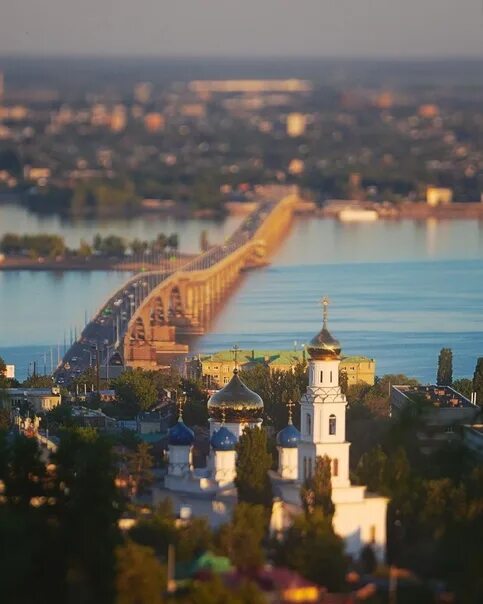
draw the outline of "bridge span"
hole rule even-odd
[[[261,189],[257,207],[242,223],[224,244],[214,246],[178,269],[141,272],[133,276],[105,302],[64,357],[56,373],[59,380],[67,382],[97,361],[108,370],[113,358],[127,366],[153,369],[165,363],[168,356],[187,354],[188,346],[180,342],[188,336],[203,334],[217,310],[238,280],[242,271],[266,264],[268,258],[287,232],[300,197],[295,187],[272,186]]]

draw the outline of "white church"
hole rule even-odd
[[[278,471],[271,474],[275,497],[272,512],[271,527],[273,532],[282,531],[289,526],[294,515],[302,511],[300,492],[301,486],[314,470],[317,457],[326,455],[331,459],[332,497],[335,508],[333,521],[335,532],[345,539],[347,553],[356,557],[366,544],[371,544],[378,559],[383,560],[385,554],[387,499],[367,491],[366,487],[351,485],[349,474],[349,443],[346,439],[346,399],[339,386],[340,343],[329,333],[327,326],[327,308],[328,300],[324,298],[324,316],[322,329],[307,345],[309,381],[307,390],[300,400],[301,432],[292,424],[290,412],[288,425],[277,434]],[[227,520],[236,501],[235,479],[236,475],[236,445],[245,428],[262,425],[263,400],[244,384],[235,368],[233,378],[225,387],[212,395],[208,402],[210,430],[210,451],[206,468],[194,469],[192,463],[193,431],[183,422],[181,412],[178,422],[169,432],[169,461],[164,494],[170,496],[178,506],[189,505],[195,515],[207,515],[213,524]]]

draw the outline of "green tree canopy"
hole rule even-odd
[[[157,559],[152,548],[136,544],[128,539],[124,544],[119,546],[116,550],[116,604],[162,604],[165,600],[162,595],[166,589],[166,570]]]
[[[238,569],[245,572],[256,570],[264,563],[265,556],[262,544],[267,532],[267,513],[264,507],[260,505],[254,505],[242,502],[236,505],[231,523],[222,526],[218,534],[217,539],[220,552],[227,556]]]
[[[267,438],[266,431],[262,428],[254,427],[256,428],[246,428],[241,436],[237,445],[236,476],[235,482],[238,490],[238,500],[241,502],[264,505],[270,508],[272,501],[272,492],[271,485],[268,474],[272,464],[272,458],[267,449]]]
[[[301,489],[301,497],[303,506],[306,513],[313,513],[315,508],[320,508],[327,517],[332,518],[335,508],[332,499],[331,468],[331,459],[326,455],[322,457],[317,455],[314,471],[312,475],[307,477]]]
[[[113,387],[120,402],[134,415],[141,411],[148,410],[158,401],[158,392],[156,387],[152,380],[140,368],[132,371],[125,371],[117,378],[112,383]]]
[[[451,386],[453,377],[453,365],[452,367],[453,359],[452,350],[449,348],[442,348],[439,354],[438,362],[437,379],[437,384]]]
[[[342,539],[334,532],[331,519],[323,511],[320,507],[316,507],[312,514],[301,514],[295,518],[293,524],[288,530],[283,541],[275,545],[275,561],[279,564],[294,569],[310,580],[326,588],[330,591],[342,591],[347,569],[347,561],[344,554],[344,544]]]
[[[483,357],[478,358],[474,373],[473,380],[473,390],[476,394],[476,400],[479,405],[483,405]]]

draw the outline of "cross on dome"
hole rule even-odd
[[[238,371],[238,353],[240,349],[238,345],[234,345],[231,351],[233,353],[234,363],[235,364],[234,373],[237,373]]]
[[[183,408],[186,403],[187,398],[186,393],[184,390],[177,398],[178,414],[178,421],[183,421]]]
[[[328,307],[330,303],[330,299],[326,296],[325,296],[321,299],[320,303],[323,308],[323,323],[324,327],[327,327],[328,311]]]
[[[295,405],[295,403],[291,400],[289,400],[286,405],[288,409],[288,423],[290,426],[293,422],[292,420],[292,416],[293,412],[292,409]]]

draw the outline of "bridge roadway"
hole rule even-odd
[[[110,377],[120,370],[115,367],[123,364],[123,341],[133,321],[146,300],[172,277],[181,271],[184,276],[188,273],[201,274],[218,265],[249,243],[255,235],[263,231],[264,223],[278,205],[287,198],[288,192],[286,187],[270,187],[262,192],[258,206],[242,223],[223,245],[216,245],[184,265],[172,270],[147,271],[135,274],[119,289],[114,292],[98,311],[91,322],[87,324],[78,340],[67,351],[55,373],[55,380],[61,384],[70,385],[74,379],[90,367],[96,367],[98,357],[101,374]],[[181,323],[175,300],[168,303],[162,324],[177,324],[180,332],[186,325],[186,317]],[[131,336],[128,340],[136,343],[136,337]],[[127,364],[136,366],[136,362]],[[141,362],[137,366],[146,366]]]

